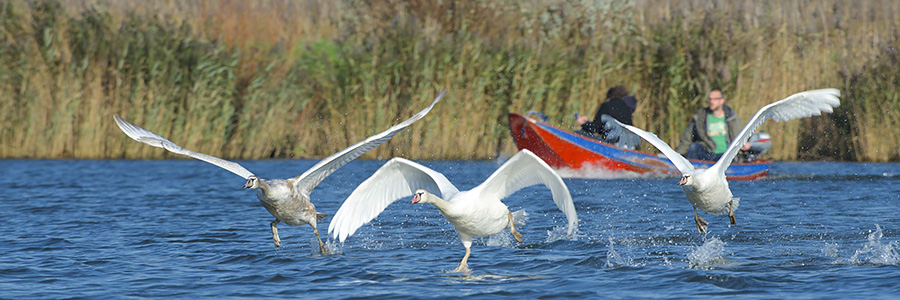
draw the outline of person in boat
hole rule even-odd
[[[607,93],[605,102],[602,103],[593,120],[589,120],[587,116],[579,116],[576,121],[576,124],[581,126],[581,130],[576,131],[576,133],[599,140],[603,142],[627,149],[634,149],[640,144],[641,140],[638,136],[616,124],[612,119],[615,119],[624,124],[633,125],[632,116],[639,100],[635,97],[630,95],[624,86],[619,85],[609,89]]]
[[[699,109],[693,116],[682,134],[678,145],[675,150],[686,158],[713,161],[717,161],[726,150],[734,137],[738,135],[744,124],[741,119],[729,105],[725,104],[725,97],[720,89],[712,89],[708,95],[709,106]],[[743,145],[742,150],[750,150],[750,143]]]

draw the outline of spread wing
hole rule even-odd
[[[828,89],[812,90],[798,93],[781,100],[765,106],[754,115],[731,143],[726,151],[711,169],[716,169],[723,174],[739,151],[742,146],[747,142],[755,130],[764,122],[770,118],[779,122],[820,115],[824,112],[831,113],[835,107],[840,106],[840,91],[836,89],[830,88]]]
[[[483,198],[492,199],[502,199],[525,187],[542,184],[551,190],[553,200],[559,209],[564,213],[568,220],[568,234],[572,234],[577,226],[578,220],[571,195],[562,178],[543,161],[527,149],[523,149],[506,162],[483,183],[472,190],[480,192]]]
[[[394,158],[380,168],[376,172],[357,187],[344,202],[333,217],[327,231],[342,242],[359,228],[375,218],[390,204],[400,199],[411,196],[419,189],[424,189],[447,200],[459,190],[442,174],[419,164],[402,158]]]
[[[668,158],[682,174],[690,173],[694,170],[694,166],[684,157],[673,149],[666,143],[660,139],[654,134],[637,128],[633,126],[627,125],[622,123],[617,120],[613,119],[616,123],[641,137],[646,140],[654,146]]]
[[[252,173],[237,163],[205,154],[192,151],[185,149],[155,133],[140,127],[127,121],[118,115],[114,115],[114,119],[119,127],[126,135],[139,142],[156,147],[163,148],[171,152],[192,157],[212,164],[227,170],[246,179],[253,175]]]
[[[446,93],[446,89],[442,89],[439,94],[429,106],[412,117],[376,135],[370,137],[361,142],[357,143],[320,161],[308,170],[299,176],[294,178],[296,187],[309,193],[316,186],[325,178],[338,169],[353,160],[385,142],[395,135],[426,115],[433,107]]]

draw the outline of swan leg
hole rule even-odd
[[[694,219],[698,230],[702,235],[706,230],[706,228],[708,224],[708,222],[698,215],[697,212],[696,208],[694,208]]]
[[[465,254],[458,267],[454,270],[451,272],[465,272],[469,270],[468,268],[467,261],[470,255],[471,251],[469,246],[465,246]]]
[[[277,219],[270,223],[273,235],[273,239],[275,247],[280,247],[280,243],[281,241],[279,237],[278,232],[276,225],[279,223],[279,219]]]
[[[729,214],[728,214],[730,221],[732,225],[736,225],[736,221],[735,216],[733,210],[733,201],[732,199],[729,203]]]
[[[510,231],[513,236],[516,240],[517,242],[522,243],[523,241],[522,239],[523,235],[519,233],[515,230],[512,212],[508,212],[508,217],[509,221]]]
[[[320,236],[318,229],[315,226],[314,228],[314,233],[316,236],[317,237],[321,252],[321,254],[325,255],[327,254],[331,254],[330,252],[323,242]]]

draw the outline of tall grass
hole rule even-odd
[[[608,87],[624,83],[641,99],[634,122],[673,143],[692,113],[704,105],[707,90],[722,86],[728,102],[745,121],[761,106],[803,90],[832,86],[843,90],[842,105],[834,114],[781,124],[770,122],[761,127],[776,138],[769,159],[900,160],[898,116],[900,110],[898,37],[900,2],[883,0],[857,3],[847,0],[759,2],[649,0],[626,2],[570,1],[363,1],[277,0],[121,1],[83,0],[79,1],[10,1],[0,3],[0,157],[47,158],[158,158],[171,156],[158,149],[136,145],[116,129],[111,114],[119,114],[192,150],[237,159],[326,156],[404,119],[426,106],[441,86],[449,86],[449,95],[424,119],[369,154],[367,158],[402,156],[420,159],[472,159],[511,154],[515,149],[507,127],[507,113],[540,110],[562,127],[574,127],[573,113],[593,114]]]

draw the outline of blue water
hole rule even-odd
[[[525,209],[531,217],[521,230],[525,242],[516,244],[508,233],[475,241],[468,274],[451,273],[464,253],[452,227],[434,207],[398,201],[343,244],[327,239],[335,255],[319,255],[310,226],[281,226],[282,249],[273,246],[269,224],[273,219],[257,201],[254,192],[242,189],[243,179],[216,167],[196,160],[154,161],[53,161],[0,160],[0,298],[193,298],[198,297],[261,298],[434,298],[468,296],[478,298],[685,298],[897,298],[900,292],[900,164],[816,163],[776,163],[766,180],[730,183],[736,197],[743,198],[736,213],[738,225],[730,227],[726,216],[701,215],[710,222],[708,235],[697,234],[692,218],[692,209],[673,178],[567,179],[580,219],[579,234],[573,238],[564,236],[565,217],[554,207],[548,190],[534,187],[518,192],[504,202],[514,210]],[[311,195],[320,212],[333,214],[353,188],[379,168],[383,161],[355,161],[327,178]],[[462,190],[476,186],[500,165],[498,161],[425,161],[425,165],[442,172]],[[316,162],[309,160],[240,162],[263,178],[286,178],[296,176]],[[324,234],[330,217],[319,223]]]

